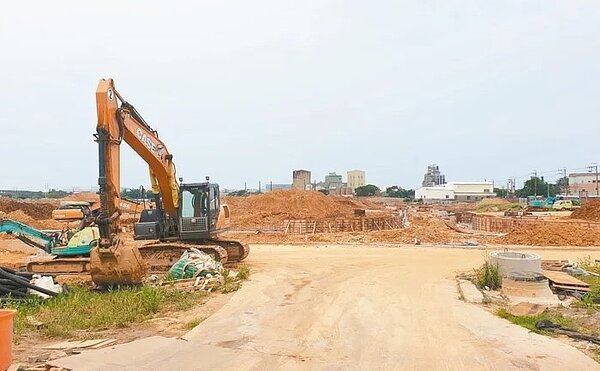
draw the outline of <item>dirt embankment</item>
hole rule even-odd
[[[354,216],[354,209],[370,209],[369,205],[358,199],[338,196],[326,196],[319,192],[296,190],[277,190],[263,194],[240,197],[228,196],[223,199],[231,207],[231,222],[233,227],[240,228],[258,227],[269,225],[282,225],[285,220],[294,219],[319,220],[333,218],[349,218]]]
[[[516,226],[513,230],[503,237],[498,238],[498,243],[519,245],[556,246],[596,246],[600,245],[600,226],[594,225],[588,225],[573,223],[564,223],[536,222]]]
[[[589,200],[580,208],[575,210],[571,215],[570,218],[574,219],[578,219],[592,221],[596,221],[600,222],[600,200]]]
[[[61,222],[52,219],[52,210],[58,207],[59,203],[57,200],[24,200],[0,197],[0,217],[11,219],[27,224],[40,229],[62,229],[65,225]]]

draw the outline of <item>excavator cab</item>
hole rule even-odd
[[[216,184],[200,183],[180,184],[180,191],[179,226],[180,238],[183,240],[193,240],[210,238],[210,233],[217,229],[217,223],[220,212],[219,186]]]

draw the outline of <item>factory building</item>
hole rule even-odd
[[[339,175],[334,172],[330,172],[329,174],[325,176],[324,187],[328,190],[335,190],[342,187],[342,175]]]
[[[294,170],[293,173],[293,177],[292,188],[295,189],[301,189],[305,190],[311,187],[311,172],[307,170]]]
[[[431,187],[440,186],[446,184],[445,175],[441,173],[438,165],[434,164],[427,167],[427,171],[424,175],[424,178],[422,182],[422,187]]]

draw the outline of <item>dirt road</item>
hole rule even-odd
[[[381,248],[365,247],[254,246],[249,260],[253,273],[250,281],[220,310],[181,339],[155,337],[107,349],[92,351],[56,361],[52,364],[79,370],[123,369],[149,370],[160,369],[221,369],[225,370],[268,369],[395,369],[492,370],[528,369],[533,370],[589,370],[600,369],[599,365],[579,351],[557,340],[534,334],[494,316],[480,308],[460,301],[453,278],[456,271],[471,268],[481,264],[484,251],[426,247]],[[592,255],[599,258],[600,250],[575,251],[545,250],[540,252],[544,258],[560,258]]]

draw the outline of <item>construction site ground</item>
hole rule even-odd
[[[226,304],[181,339],[161,336],[142,339],[128,344],[91,351],[49,362],[57,366],[82,370],[121,369],[126,370],[174,369],[249,370],[282,369],[355,369],[540,370],[599,370],[598,364],[579,350],[560,340],[536,334],[499,318],[480,307],[459,300],[454,277],[457,271],[467,270],[481,263],[485,251],[431,246],[402,246],[383,248],[372,245],[254,245],[247,262],[253,271],[251,278]],[[537,252],[547,259],[565,258],[574,259],[599,252],[591,248],[571,249],[551,248]]]
[[[209,368],[261,369],[279,367],[343,368],[480,369],[599,369],[598,365],[578,350],[558,340],[537,335],[497,317],[481,308],[459,301],[454,278],[457,272],[476,268],[483,263],[487,250],[517,249],[538,252],[545,259],[566,259],[574,261],[586,257],[600,258],[600,226],[597,222],[600,207],[591,205],[571,216],[571,212],[545,212],[523,218],[505,218],[501,209],[514,207],[501,201],[490,204],[414,205],[398,199],[337,197],[302,191],[277,191],[248,197],[226,197],[225,201],[231,206],[232,226],[226,237],[251,244],[251,252],[245,263],[251,267],[252,277],[237,293],[209,299],[201,317],[209,317],[181,340],[172,337],[186,332],[168,321],[159,319],[135,328],[103,334],[117,337],[121,343],[140,338],[130,345],[111,347],[56,361],[58,365],[68,368],[77,363],[77,369],[147,369],[176,367],[180,369]],[[406,211],[409,224],[403,229],[329,233],[286,233],[284,226],[291,220],[313,221],[355,219],[355,209],[364,210],[367,217],[397,217]],[[8,217],[45,229],[63,229],[65,224],[51,219],[51,211],[59,202],[52,200],[24,201],[0,199],[0,217]],[[476,230],[453,220],[452,214],[465,212],[519,222],[509,231],[504,233]],[[0,266],[22,267],[27,257],[38,251],[10,237],[0,236]],[[36,339],[17,347],[17,359],[24,360],[33,356],[25,350],[35,345]],[[186,314],[163,315],[185,323]],[[130,358],[132,349],[140,353],[138,358]],[[131,231],[129,227],[125,238],[131,242]],[[189,363],[202,358],[201,366]]]

